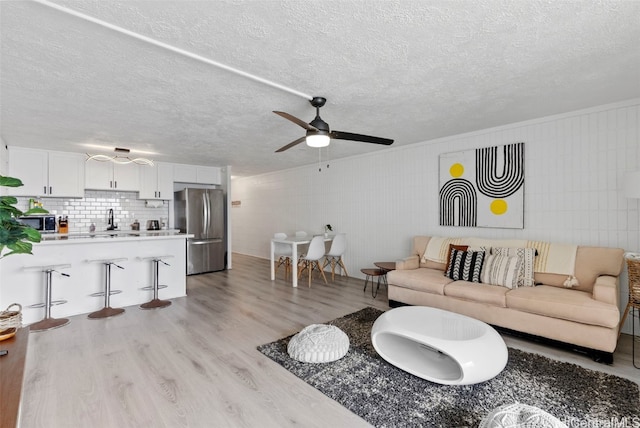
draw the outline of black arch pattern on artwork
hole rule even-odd
[[[476,149],[476,184],[479,192],[489,197],[496,198],[506,198],[517,192],[524,185],[524,143],[517,143],[501,146],[495,146],[487,148]],[[502,171],[498,171],[498,150],[502,147],[504,159]]]
[[[447,226],[456,226],[455,207],[457,200],[459,207],[459,218],[458,220],[459,226],[477,227],[477,195],[473,184],[467,180],[461,179],[451,179],[445,183],[440,190],[440,225]]]

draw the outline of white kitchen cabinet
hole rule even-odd
[[[136,191],[140,191],[140,165],[134,163],[126,164],[118,164],[111,162],[91,161],[86,162],[85,173],[85,188],[89,189],[104,190]]]
[[[206,184],[214,184],[218,185],[221,184],[221,171],[219,167],[212,167],[177,164],[174,167],[174,181],[178,182]]]
[[[174,179],[173,172],[173,164],[159,162],[155,162],[154,166],[147,166],[145,165],[140,167],[140,188],[139,199],[150,199],[173,200],[173,183]]]
[[[76,153],[59,152],[15,147],[9,147],[9,176],[21,179],[24,185],[21,187],[8,189],[10,194],[18,196],[59,197],[84,197],[85,155]]]
[[[214,167],[208,167],[196,166],[196,177],[197,183],[206,184],[221,184],[221,173],[220,168]]]

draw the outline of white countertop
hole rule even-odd
[[[152,231],[140,230],[141,231],[127,230],[97,231],[93,233],[85,232],[73,232],[65,234],[56,233],[44,234],[41,235],[41,242],[34,245],[42,245],[67,243],[72,244],[106,242],[111,242],[115,240],[139,240],[162,239],[184,239],[193,237],[193,235],[181,233],[176,229],[168,230],[156,230]]]

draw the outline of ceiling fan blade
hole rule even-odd
[[[395,140],[380,137],[370,136],[339,131],[331,131],[329,136],[333,139],[338,139],[356,141],[386,145],[391,145]]]
[[[276,114],[284,118],[289,120],[307,130],[313,131],[317,131],[318,129],[300,119],[285,112],[277,111],[272,111]]]
[[[307,136],[304,136],[284,146],[277,150],[276,149],[276,153],[285,151],[305,141],[306,137]]]

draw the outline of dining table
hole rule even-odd
[[[292,276],[292,287],[298,287],[297,261],[299,254],[298,247],[302,245],[309,244],[314,236],[307,235],[305,236],[288,236],[285,238],[272,238],[270,248],[270,265],[271,281],[275,280],[275,244],[280,243],[290,245],[292,246],[292,254],[291,258],[296,270]],[[333,241],[334,235],[325,234],[317,236],[323,236],[325,243]]]

